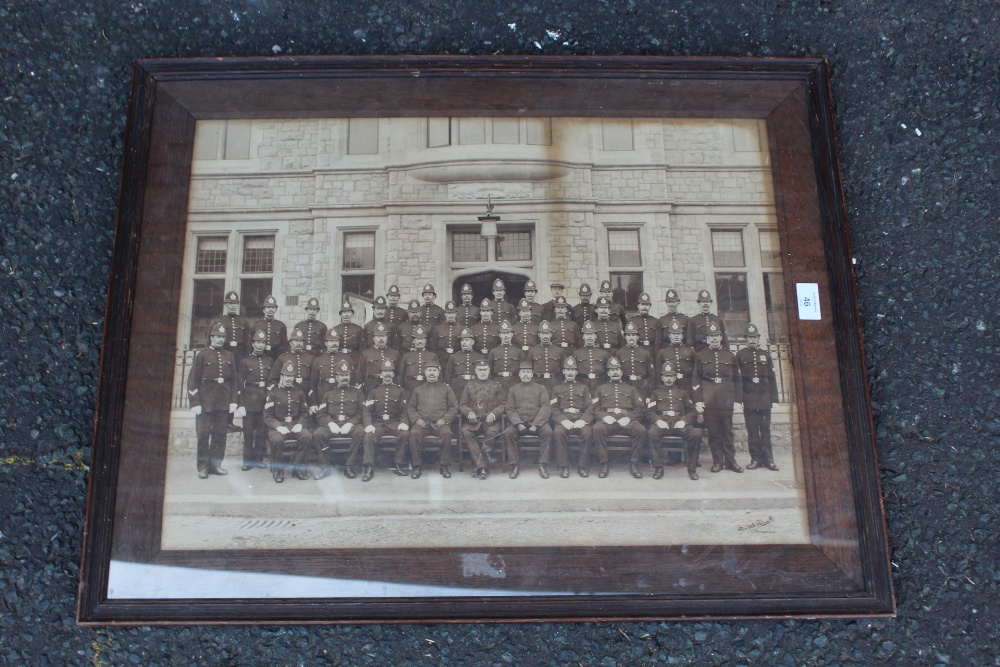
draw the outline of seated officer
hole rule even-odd
[[[473,349],[475,341],[474,335],[470,329],[466,328],[460,332],[460,349],[448,357],[445,364],[443,380],[450,385],[457,396],[461,396],[466,384],[476,377],[475,366],[477,361],[486,359],[485,355]]]
[[[459,401],[460,413],[463,417],[461,436],[473,460],[475,468],[474,476],[484,479],[488,476],[488,462],[490,458],[492,446],[499,437],[501,429],[501,420],[505,411],[506,391],[500,383],[490,378],[490,363],[484,358],[480,358],[475,364],[475,378],[465,385]],[[480,434],[485,438],[481,449],[477,438]]]
[[[268,429],[269,453],[273,478],[276,483],[283,483],[285,470],[289,463],[289,458],[285,455],[284,444],[286,439],[294,439],[297,443],[297,452],[303,452],[312,443],[312,432],[306,427],[309,413],[305,392],[296,385],[296,368],[292,362],[287,362],[280,369],[277,387],[268,393],[264,408],[264,422]],[[296,476],[304,479],[302,471],[296,470]]]
[[[510,323],[506,320],[501,323],[499,332],[500,344],[491,349],[486,356],[490,363],[492,375],[508,389],[517,383],[519,365],[523,355],[521,350],[512,345],[513,329]]]
[[[566,380],[552,389],[550,402],[553,426],[553,438],[555,445],[557,462],[560,468],[561,477],[565,478],[569,476],[568,467],[568,435],[579,435],[581,439],[581,452],[589,451],[593,418],[593,401],[589,390],[586,385],[576,381],[578,371],[575,357],[569,356],[563,360],[563,375]],[[578,468],[578,474],[582,477],[586,477],[590,474],[582,463]]]
[[[435,356],[425,367],[426,381],[416,386],[409,395],[407,402],[408,422],[411,426],[410,441],[411,461],[413,468],[411,477],[417,480],[422,474],[422,454],[427,437],[438,436],[440,444],[439,466],[442,477],[451,478],[449,467],[453,458],[451,425],[458,412],[458,402],[452,389],[446,384],[439,381],[441,368]]]
[[[363,441],[362,412],[364,397],[360,389],[350,386],[352,370],[348,363],[342,361],[336,369],[336,386],[326,390],[317,406],[316,419],[319,426],[313,433],[313,443],[320,469],[314,476],[317,481],[331,475],[333,463],[326,451],[332,438],[339,436],[351,436],[351,444],[345,463],[345,476],[349,479],[355,478],[353,467],[357,462]]]
[[[606,443],[608,435],[627,434],[630,438],[632,447],[629,470],[634,479],[642,479],[642,474],[638,469],[641,451],[646,442],[646,430],[640,422],[644,401],[635,388],[622,382],[622,370],[620,361],[612,356],[607,363],[607,374],[610,381],[598,387],[594,397],[594,409],[595,421],[592,433],[592,441],[601,466],[599,477],[603,478],[608,476],[609,469]]]
[[[437,356],[432,352],[426,351],[427,339],[427,333],[423,326],[419,325],[412,332],[412,342],[414,349],[404,354],[400,362],[400,374],[403,379],[403,387],[405,391],[410,392],[421,383],[425,381],[425,371],[429,365],[434,364],[440,372],[441,365]]]
[[[662,479],[664,459],[660,445],[662,436],[674,436],[684,438],[686,445],[685,455],[689,478],[694,481],[699,479],[696,469],[701,441],[701,431],[694,426],[698,414],[689,392],[676,384],[676,370],[670,362],[665,362],[660,369],[663,386],[655,390],[646,402],[649,427],[648,433],[649,447],[654,470],[653,479]]]
[[[396,371],[393,362],[385,360],[380,376],[381,384],[370,392],[364,405],[363,416],[364,431],[363,482],[370,481],[374,474],[375,446],[382,437],[389,435],[396,437],[396,446],[394,454],[395,474],[406,477],[406,472],[402,470],[405,458],[409,427],[405,420],[406,414],[406,403],[403,389],[394,383]]]
[[[506,431],[506,445],[508,459],[513,462],[509,478],[514,479],[518,476],[520,467],[519,438],[523,435],[537,435],[540,441],[539,458],[539,474],[544,479],[548,479],[547,465],[549,461],[552,432],[549,422],[551,411],[548,392],[542,385],[533,382],[533,369],[530,361],[525,361],[520,364],[518,374],[520,382],[509,389],[507,396],[506,409],[511,428]]]

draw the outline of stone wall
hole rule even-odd
[[[771,198],[770,193],[770,173],[760,169],[752,169],[727,170],[705,169],[691,170],[679,169],[666,171],[666,191],[671,201],[769,203]]]
[[[592,214],[583,212],[557,212],[550,215],[551,224],[545,233],[543,242],[548,245],[549,255],[547,275],[540,278],[544,284],[553,279],[560,279],[571,289],[567,293],[571,303],[576,301],[574,292],[582,283],[587,282],[596,291],[594,267],[597,263],[596,250],[596,233]]]
[[[327,230],[326,220],[293,220],[288,223],[287,232],[279,237],[280,251],[276,253],[282,260],[274,263],[281,276],[281,297],[279,304],[289,325],[305,318],[304,305],[307,299],[314,296],[320,299],[322,312],[328,321],[335,319],[338,305],[335,298],[325,286],[329,284],[328,271],[332,232]],[[286,297],[298,297],[299,305],[284,307]]]
[[[665,186],[664,170],[657,168],[646,169],[621,169],[603,170],[595,169],[592,176],[593,192],[596,199],[609,201],[624,200],[645,200],[662,201],[667,198],[668,193]]]
[[[232,211],[277,208],[305,208],[315,202],[315,178],[311,175],[265,176],[248,176],[237,177],[210,177],[193,179],[189,203],[191,211]]]
[[[679,293],[682,299],[681,312],[696,313],[695,302],[698,290],[708,288],[714,295],[714,285],[706,285],[703,270],[706,254],[703,247],[705,235],[703,224],[696,215],[673,215],[671,219],[670,238],[669,242],[673,266],[673,286]]]
[[[376,293],[384,293],[384,288],[396,283],[407,294],[412,293],[414,286],[432,283],[440,294],[448,294],[449,290],[445,286],[438,284],[438,271],[442,264],[443,254],[438,247],[437,237],[429,216],[419,215],[391,215],[387,217],[385,263],[386,269],[383,286],[376,282]]]
[[[322,173],[316,176],[315,200],[309,204],[320,206],[332,206],[354,204],[381,204],[385,202],[389,193],[389,181],[388,174],[384,171],[371,170],[371,171]]]

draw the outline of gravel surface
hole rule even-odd
[[[726,664],[743,665],[999,664],[997,518],[1000,423],[998,416],[997,284],[1000,190],[997,186],[1000,6],[994,0],[843,2],[833,0],[725,2],[578,2],[494,3],[443,0],[285,4],[270,0],[99,2],[36,1],[0,4],[0,208],[4,232],[0,241],[3,402],[0,420],[0,665],[235,665],[239,664],[546,665]],[[74,612],[90,437],[131,61],[134,57],[278,54],[345,53],[819,55],[829,58],[883,475],[899,616],[891,620],[694,623],[85,629],[74,626]]]

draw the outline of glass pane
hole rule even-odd
[[[366,232],[364,233],[351,233],[345,234],[344,249],[344,270],[352,269],[373,270],[375,266],[375,232]]]
[[[531,242],[531,232],[501,232],[497,252],[497,260],[530,260],[532,257]]]
[[[195,280],[191,317],[191,334],[189,346],[201,348],[207,346],[207,338],[209,325],[222,314],[225,289],[224,279],[219,279]]]
[[[351,293],[356,294],[371,299],[375,299],[374,286],[374,275],[342,275],[342,290],[344,294]]]
[[[243,273],[269,273],[273,271],[274,246],[274,236],[245,236],[244,242]]]
[[[199,237],[195,273],[203,274],[208,273],[224,273],[226,269],[228,238],[224,237]]]
[[[723,321],[729,338],[742,337],[746,331],[746,325],[750,322],[747,279],[745,273],[715,273],[718,308],[718,314]]]
[[[272,278],[266,278],[244,279],[241,282],[241,307],[242,315],[252,320],[263,318],[263,313],[262,306],[267,296],[272,294]]]
[[[758,232],[759,237],[761,262],[763,268],[781,270],[780,246],[778,232],[775,230],[762,230]]]
[[[462,233],[456,232],[452,234],[452,261],[457,262],[479,262],[487,260],[487,241],[481,237],[478,233]]]
[[[788,329],[782,273],[763,273],[763,280],[768,332],[768,341],[774,343],[788,343]]]
[[[736,230],[729,231],[713,230],[712,235],[712,240],[714,263],[715,267],[741,267],[745,266],[744,252],[742,238],[742,231]]]
[[[520,140],[519,133],[519,119],[515,118],[493,118],[493,144],[518,144]]]
[[[636,273],[614,272],[609,275],[613,290],[612,301],[621,305],[627,310],[637,310],[637,302],[639,297],[643,290],[643,273]]]
[[[641,265],[641,258],[639,236],[638,230],[609,230],[608,234],[609,254],[609,263],[611,267],[623,266],[632,267]]]

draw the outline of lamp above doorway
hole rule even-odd
[[[488,241],[497,239],[498,235],[497,224],[501,218],[492,214],[494,206],[489,195],[485,216],[479,216],[478,219],[481,224],[480,236]]]

